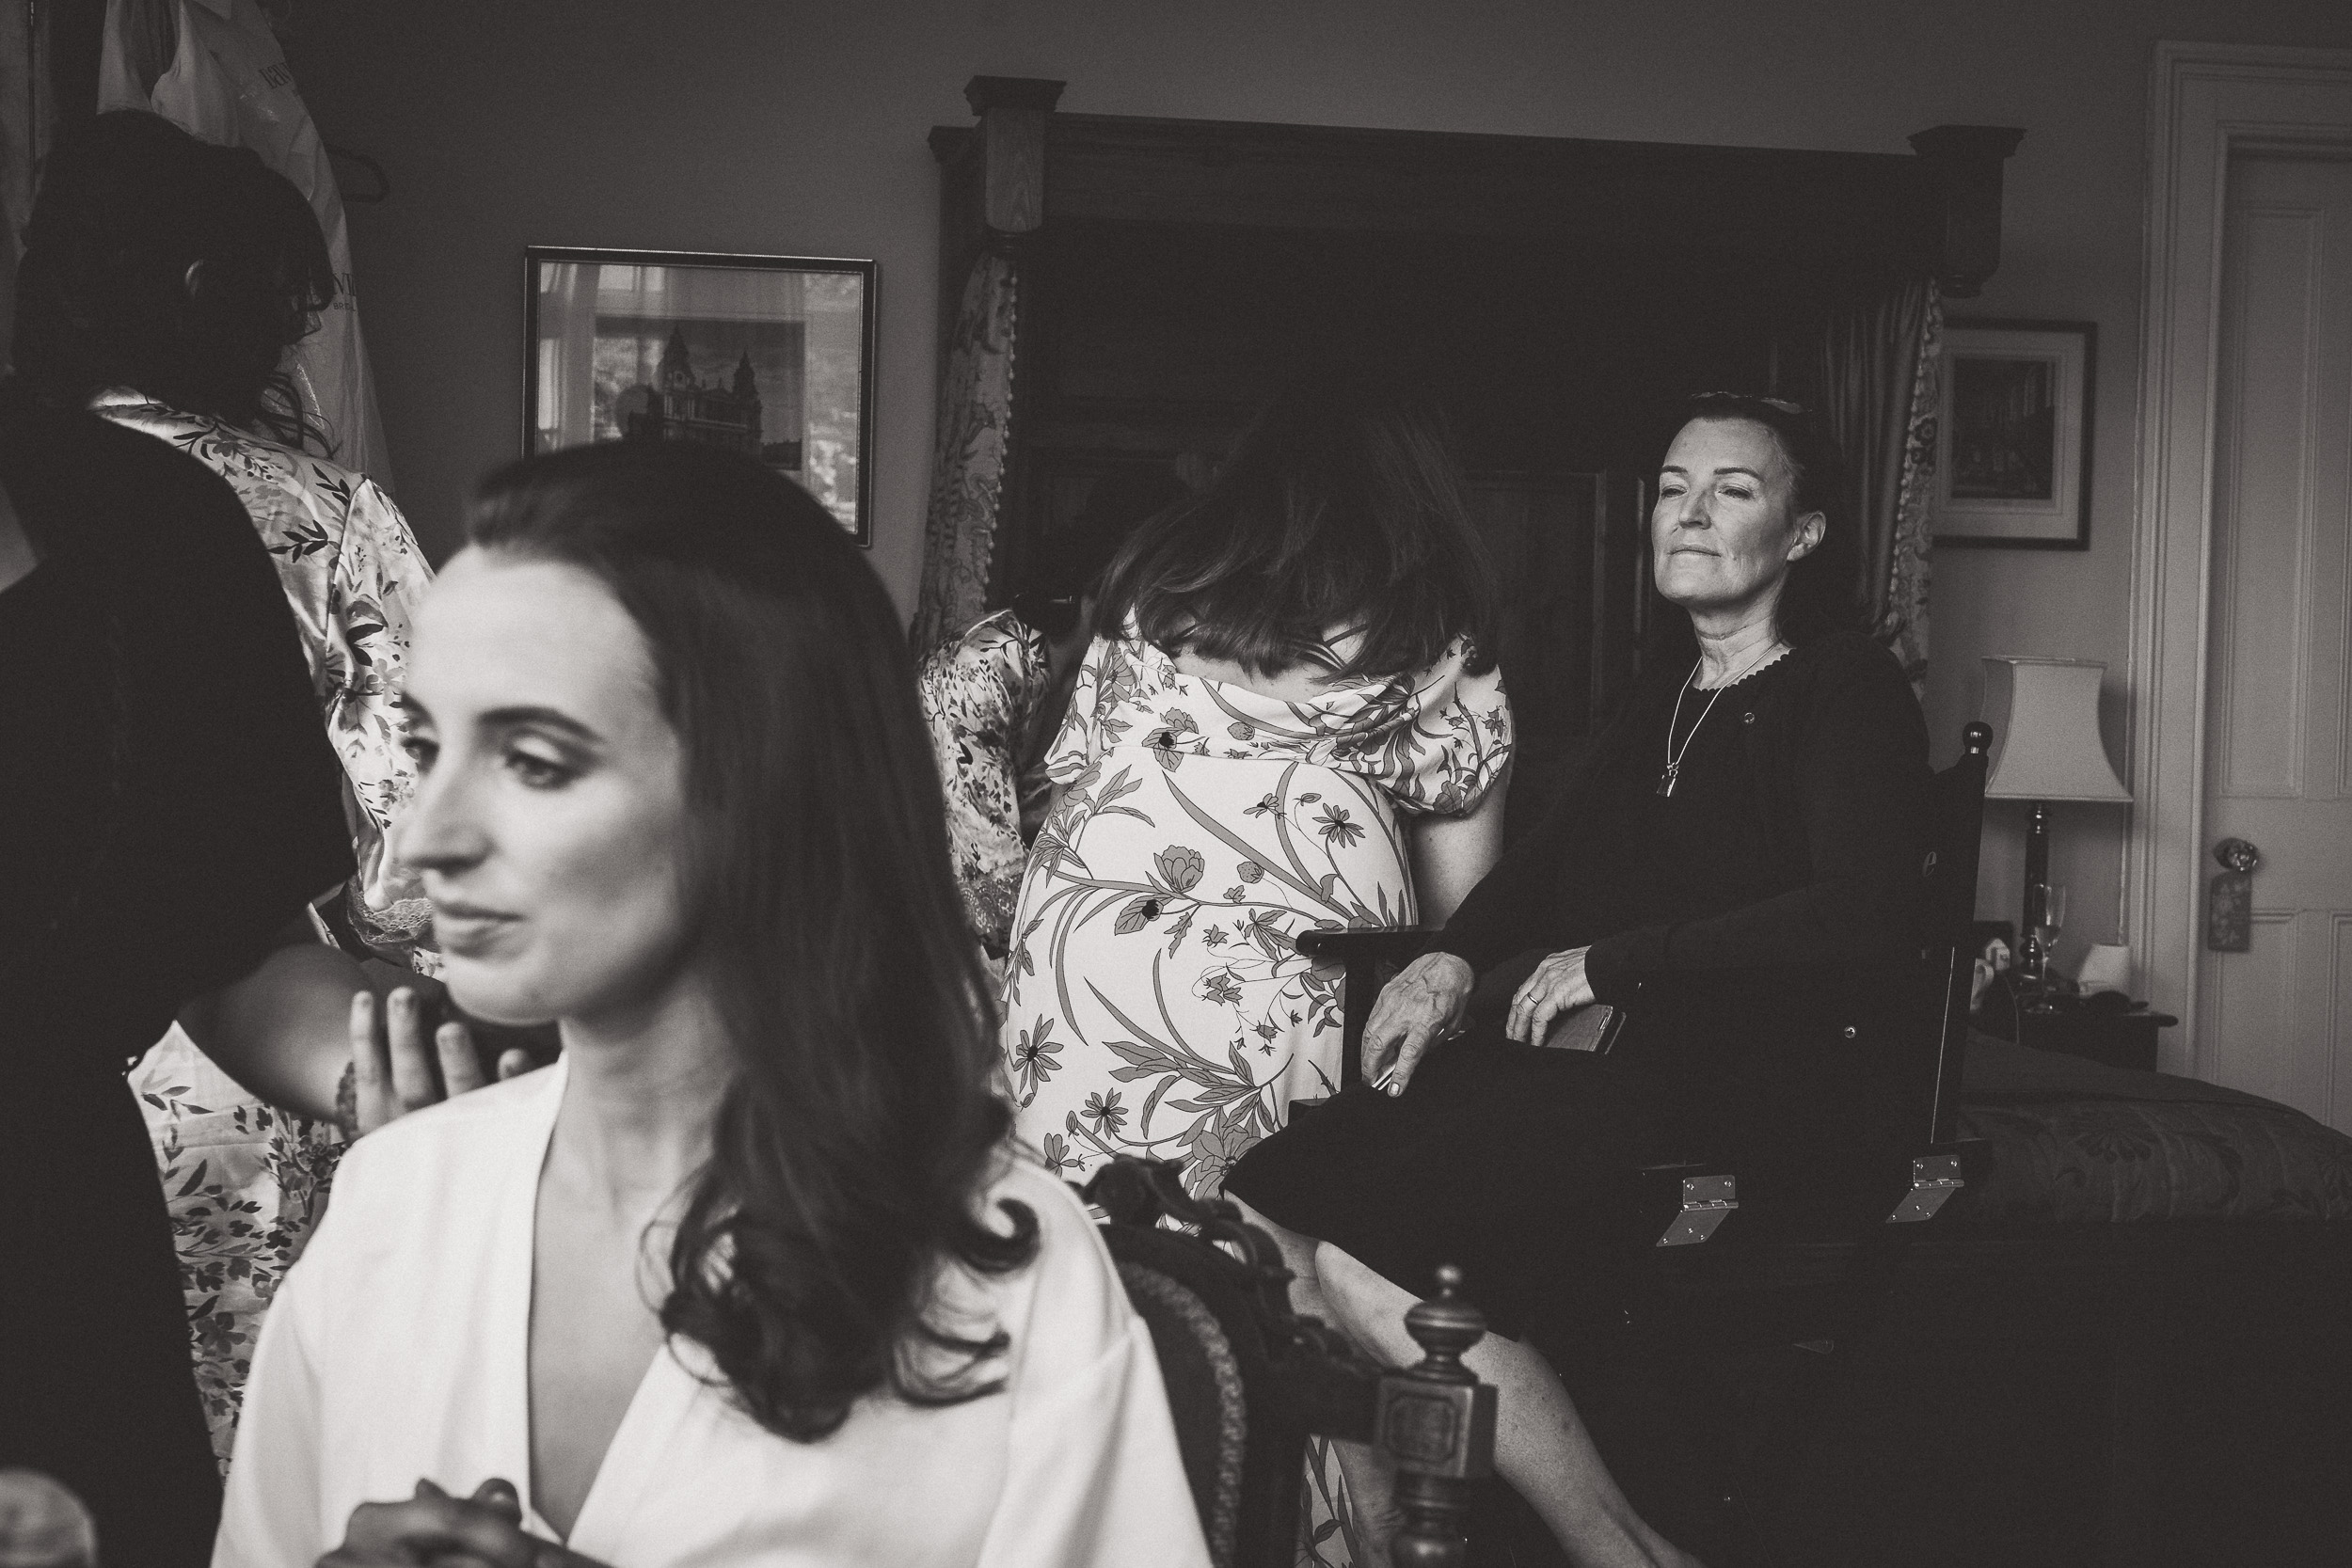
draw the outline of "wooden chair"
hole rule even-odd
[[[1292,1568],[1298,1555],[1303,1466],[1310,1434],[1375,1445],[1394,1458],[1403,1525],[1391,1548],[1397,1568],[1460,1568],[1472,1487],[1491,1472],[1496,1392],[1462,1366],[1460,1356],[1485,1335],[1484,1316],[1458,1296],[1459,1273],[1441,1270],[1439,1294],[1409,1310],[1406,1323],[1425,1359],[1405,1370],[1379,1368],[1329,1325],[1292,1311],[1287,1288],[1291,1276],[1270,1237],[1242,1221],[1231,1202],[1195,1200],[1184,1192],[1176,1164],[1120,1157],[1095,1175],[1084,1194],[1108,1216],[1101,1229],[1135,1307],[1151,1328],[1192,1487],[1216,1568]]]
[[[1920,867],[1921,947],[1914,1024],[1898,1042],[1901,1113],[1907,1119],[1898,1159],[1857,1179],[1863,1185],[1776,1203],[1741,1196],[1738,1171],[1703,1164],[1657,1164],[1631,1175],[1640,1236],[1651,1256],[1630,1270],[1623,1312],[1625,1340],[1594,1355],[1599,1364],[1659,1368],[1737,1353],[1766,1362],[1743,1369],[1752,1412],[1734,1433],[1708,1434],[1720,1462],[1698,1488],[1722,1511],[1721,1538],[1733,1545],[1755,1535],[1748,1502],[1769,1491],[1773,1458],[1793,1451],[1855,1347],[1879,1328],[1915,1236],[1985,1171],[1990,1157],[1981,1143],[1954,1139],[1974,957],[1973,920],[1990,728],[1974,722],[1963,731],[1964,754],[1930,783],[1929,847]],[[1427,930],[1311,932],[1299,941],[1303,954],[1345,964],[1343,1085],[1359,1075],[1359,1038],[1380,984],[1428,942]],[[1786,1266],[1791,1244],[1818,1244],[1826,1237],[1843,1243],[1842,1261],[1828,1276]]]
[[[1929,840],[1918,880],[1923,921],[1916,1023],[1899,1047],[1904,1113],[1913,1122],[1903,1164],[1888,1173],[1893,1197],[1883,1212],[1887,1223],[1910,1224],[1931,1219],[1953,1195],[1964,1189],[1979,1149],[1953,1142],[1974,953],[1971,934],[1991,729],[1976,721],[1963,730],[1963,756],[1930,781]],[[1344,965],[1343,1090],[1360,1080],[1360,1038],[1379,989],[1397,969],[1425,949],[1435,933],[1427,928],[1308,932],[1298,940],[1302,955]],[[1740,1210],[1737,1172],[1688,1164],[1647,1167],[1645,1184],[1665,1212],[1656,1242],[1661,1247],[1696,1245],[1709,1241]]]

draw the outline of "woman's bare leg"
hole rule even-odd
[[[1367,1558],[1355,1568],[1391,1568],[1390,1542],[1404,1521],[1396,1504],[1393,1464],[1371,1445],[1335,1440],[1331,1444],[1346,1488],[1347,1503]],[[1228,1193],[1247,1222],[1267,1232],[1274,1239],[1294,1276],[1289,1291],[1294,1311],[1315,1317],[1347,1334],[1366,1354],[1386,1360],[1385,1352],[1359,1339],[1346,1325],[1323,1289],[1317,1271],[1318,1242],[1279,1226]]]
[[[1499,1390],[1495,1460],[1500,1474],[1533,1506],[1578,1568],[1697,1568],[1697,1560],[1673,1546],[1639,1517],[1610,1476],[1559,1378],[1540,1354],[1524,1342],[1487,1337],[1464,1355],[1464,1364]],[[1404,1368],[1419,1361],[1423,1354],[1405,1327],[1404,1317],[1418,1298],[1327,1243],[1316,1247],[1313,1261],[1318,1293],[1351,1337],[1386,1364]]]

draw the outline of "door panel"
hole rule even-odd
[[[2205,1013],[2199,1035],[2209,1042],[2208,1078],[2292,1104],[2295,1091],[2292,1053],[2274,1048],[2293,1037],[2295,978],[2297,968],[2297,922],[2278,911],[2263,911],[2254,916],[2250,952],[2211,956],[2206,982],[2200,990]]]
[[[2344,1066],[2352,1062],[2352,914],[2337,912],[2331,916],[2329,953],[2333,984],[2328,1000],[2328,1009],[2326,1029],[2333,1078],[2330,1114],[2326,1119],[2338,1129],[2352,1128],[2352,1070]]]
[[[2207,1077],[2283,1101],[2347,1131],[2352,1127],[2352,591],[2347,591],[2346,548],[2352,545],[2352,161],[2250,156],[2231,162],[2215,448],[2213,618],[2208,679],[2206,841],[2243,837],[2259,847],[2252,952],[2204,956],[2200,1070]]]

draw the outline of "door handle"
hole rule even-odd
[[[2207,948],[2215,952],[2242,953],[2250,951],[2251,917],[2251,875],[2262,860],[2258,848],[2249,841],[2230,837],[2214,846],[2213,855],[2223,869],[2213,878],[2209,888]]]

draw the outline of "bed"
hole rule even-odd
[[[1994,1152],[1993,1168],[1979,1191],[1950,1216],[1961,1226],[2139,1224],[2211,1221],[2352,1222],[2352,1140],[2285,1106],[2220,1085],[2157,1073],[2134,1071],[2019,1045],[1979,1032],[1972,1035],[1963,1074],[1961,1135],[1986,1141]]]
[[[1661,1260],[1671,1346],[1652,1339],[1640,1366],[1597,1378],[1587,1413],[1640,1506],[1680,1527],[1710,1561],[2206,1568],[2223,1563],[2322,1564],[2352,1561],[2352,1140],[2285,1106],[2216,1085],[2106,1066],[1974,1034],[1963,1070],[1958,1131],[1989,1146],[1989,1167],[1931,1223],[1906,1239],[1883,1305],[1826,1382],[1790,1407],[1789,1383],[1812,1375],[1809,1352],[1786,1350],[1858,1263],[1849,1240],[1772,1243],[1769,1279],[1736,1234]],[[1769,1495],[1751,1537],[1710,1540],[1712,1491],[1728,1473]],[[1505,1500],[1489,1513],[1487,1562],[1557,1561]]]

